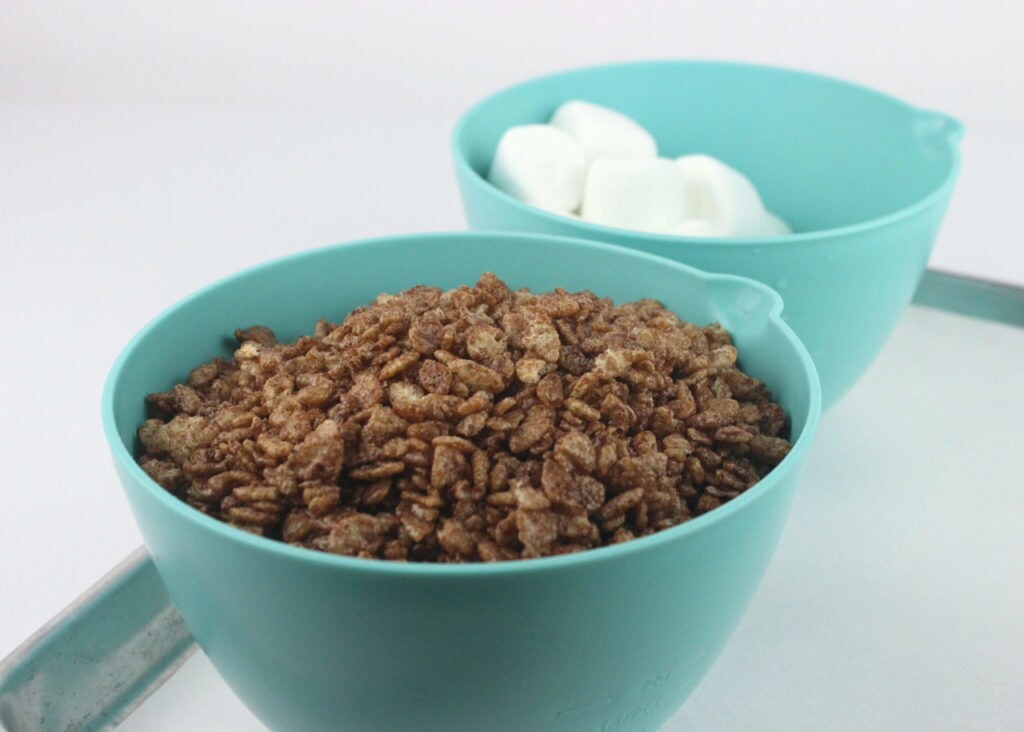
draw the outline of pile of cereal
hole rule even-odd
[[[736,369],[737,352],[722,327],[690,325],[651,299],[617,306],[590,293],[512,291],[490,272],[474,286],[449,290],[419,286],[352,311],[339,326],[320,320],[314,334],[285,345],[261,325],[235,332],[240,344],[231,361],[216,359],[194,369],[185,383],[149,397],[151,416],[138,431],[143,450],[139,463],[155,481],[199,510],[248,531],[304,547],[359,557],[441,562],[492,561],[562,554],[625,541],[671,527],[714,508],[752,486],[789,452],[784,415],[763,384]]]

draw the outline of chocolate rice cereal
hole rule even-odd
[[[151,416],[139,430],[141,467],[159,484],[195,508],[245,530],[295,545],[351,556],[424,562],[492,561],[557,555],[626,541],[676,525],[715,508],[751,487],[788,453],[786,417],[763,383],[739,371],[730,335],[716,323],[702,328],[683,321],[652,299],[616,305],[591,293],[513,291],[489,272],[476,285],[447,291],[420,285],[398,295],[383,294],[349,314],[339,326],[320,320],[313,334],[283,344],[263,325],[234,332],[239,344],[232,360],[216,359],[195,368],[184,383],[147,398]]]

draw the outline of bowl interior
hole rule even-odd
[[[234,328],[258,324],[270,326],[283,341],[310,333],[320,316],[338,323],[349,311],[385,292],[393,293],[421,283],[447,288],[474,283],[484,271],[493,271],[513,288],[590,290],[619,302],[652,296],[684,318],[701,325],[717,320],[730,329],[740,350],[742,368],[766,382],[791,417],[793,439],[803,436],[816,414],[821,396],[816,373],[804,348],[778,316],[782,302],[771,289],[742,278],[707,275],[668,260],[607,245],[554,237],[512,234],[463,233],[399,237],[352,243],[299,254],[244,271],[198,292],[161,314],[137,335],[112,370],[104,398],[104,416],[113,447],[123,466],[145,483],[151,483],[133,461],[137,429],[145,417],[145,394],[165,389],[187,377],[190,369],[209,358],[232,355]]]
[[[631,63],[581,69],[532,80],[497,93],[471,109],[462,120],[455,139],[456,150],[479,175],[486,175],[495,146],[504,130],[514,125],[546,121],[559,104],[574,97],[609,106],[634,118],[656,137],[661,155],[670,157],[696,152],[714,155],[747,174],[759,189],[768,208],[784,216],[798,232],[844,227],[890,214],[914,204],[941,187],[956,165],[956,151],[949,143],[959,136],[959,124],[948,117],[916,108],[870,89],[817,75],[769,67],[717,62],[666,61]]]

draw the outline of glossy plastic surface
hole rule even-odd
[[[242,700],[273,730],[535,730],[654,729],[684,701],[715,660],[748,604],[776,546],[820,411],[820,388],[809,355],[779,316],[782,301],[766,287],[740,278],[707,275],[663,259],[603,244],[529,235],[460,233],[409,236],[360,242],[295,255],[227,278],[181,301],[146,326],[120,355],[107,380],[102,406],[104,426],[120,478],[160,576],[201,647]],[[694,323],[719,320],[734,333],[744,369],[766,381],[791,417],[794,450],[756,487],[713,512],[652,537],[569,556],[486,565],[415,565],[340,557],[297,548],[242,532],[190,508],[152,482],[131,458],[147,392],[166,389],[202,360],[227,354],[233,328],[262,322],[286,339],[310,332],[318,316],[335,320],[379,294],[427,283],[445,287],[471,283],[489,269],[515,287],[589,289],[620,301],[652,296]]]
[[[923,110],[867,88],[823,76],[763,66],[704,61],[654,61],[585,68],[532,80],[492,95],[469,110],[456,127],[453,142],[456,170],[468,223],[472,229],[538,232],[598,240],[664,256],[708,271],[744,275],[770,285],[785,298],[784,318],[806,344],[819,370],[826,409],[848,390],[879,352],[907,304],[924,269],[949,202],[959,167],[960,122],[945,115]],[[798,234],[779,238],[714,239],[673,237],[598,226],[527,206],[494,188],[484,178],[500,133],[512,125],[545,121],[559,104],[574,97],[606,105],[630,115],[654,134],[661,154],[670,157],[696,152],[712,154],[748,175],[756,184],[767,206],[787,220]]]

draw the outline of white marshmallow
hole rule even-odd
[[[573,211],[568,211],[546,205],[542,203],[533,203],[532,205],[538,208],[553,214],[570,218],[579,219],[579,215]]]
[[[711,222],[704,220],[703,219],[686,219],[679,225],[672,229],[669,233],[680,236],[697,237],[722,237],[726,236],[722,228]]]
[[[764,236],[781,236],[788,235],[793,233],[792,229],[785,220],[772,212],[766,211],[761,226],[761,232],[757,235]]]
[[[579,206],[585,181],[587,161],[579,145],[563,131],[548,125],[532,124],[508,128],[499,141],[487,179],[503,191],[526,203],[561,212],[571,212]]]
[[[724,237],[729,236],[722,227],[715,223],[700,219],[687,218],[669,233],[675,235],[697,237]],[[766,211],[759,221],[747,231],[746,236],[757,237],[769,237],[789,235],[793,232],[785,221],[773,213]]]
[[[604,158],[636,158],[655,157],[657,153],[656,141],[648,131],[629,117],[615,110],[585,101],[572,100],[562,104],[551,117],[550,124],[564,131],[578,142],[589,161]]]
[[[679,156],[676,161],[686,178],[687,218],[698,219],[709,222],[722,230],[725,236],[756,236],[765,216],[765,209],[757,191],[749,179],[741,173],[713,157],[701,154]]]
[[[599,224],[662,233],[669,231],[683,222],[685,211],[685,177],[680,167],[670,160],[662,158],[639,159],[600,159],[592,162],[589,169],[580,212],[582,219]]]

